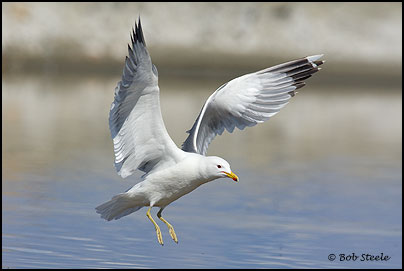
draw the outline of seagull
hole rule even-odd
[[[148,207],[146,214],[155,227],[158,243],[164,245],[160,228],[150,213],[152,207],[160,207],[157,217],[167,225],[171,238],[178,244],[178,239],[172,225],[162,217],[162,212],[169,204],[192,191],[201,185],[219,178],[229,178],[237,182],[240,178],[232,171],[228,161],[216,156],[206,156],[208,146],[216,135],[220,135],[226,130],[231,133],[236,127],[242,130],[267,120],[279,112],[297,92],[296,90],[305,85],[304,81],[314,74],[324,62],[320,58],[324,55],[314,55],[288,62],[238,77],[222,85],[208,97],[181,148],[176,145],[170,137],[163,122],[160,106],[157,68],[152,62],[147,48],[139,18],[131,34],[131,47],[128,43],[128,55],[125,60],[122,79],[118,82],[109,115],[109,126],[114,148],[116,170],[122,178],[126,178],[138,170],[143,171],[142,180],[124,193],[113,196],[111,200],[96,207],[96,212],[108,221],[126,216],[144,207]]]

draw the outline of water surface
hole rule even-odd
[[[7,76],[2,83],[2,244],[3,268],[275,268],[402,268],[402,89],[367,89],[332,86],[311,82],[273,119],[256,127],[217,137],[211,145],[208,154],[221,156],[231,163],[232,169],[240,178],[239,184],[227,179],[220,179],[203,186],[173,203],[164,210],[165,217],[175,228],[180,244],[172,241],[164,224],[157,220],[162,230],[164,246],[158,244],[153,226],[145,215],[146,208],[119,220],[108,222],[99,218],[93,208],[130,187],[138,181],[140,173],[123,180],[116,173],[113,166],[113,155],[107,120],[117,78],[85,78],[67,77],[54,79],[35,77],[22,78]],[[162,112],[169,133],[177,145],[181,144],[205,100],[214,89],[230,78],[221,78],[201,81],[160,79]],[[389,255],[388,261],[340,261],[339,254],[353,254]],[[333,253],[337,257],[333,262],[327,258]]]

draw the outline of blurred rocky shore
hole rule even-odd
[[[154,62],[160,70],[212,76],[231,70],[252,71],[303,56],[324,53],[327,60],[327,69],[345,77],[372,78],[379,76],[390,76],[394,80],[401,80],[402,60],[402,3],[219,3],[150,3],[2,3],[2,73],[41,72],[112,74],[117,76],[121,71],[131,28],[140,15],[147,44]],[[337,80],[330,75],[327,80]]]

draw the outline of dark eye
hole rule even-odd
[[[222,166],[221,165],[217,165],[218,168],[222,168]]]

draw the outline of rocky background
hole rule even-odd
[[[328,70],[337,72],[343,77],[367,75],[370,81],[381,74],[401,80],[402,58],[402,3],[156,3],[2,3],[2,73],[29,71],[36,72],[41,71],[67,73],[120,73],[126,53],[126,44],[130,39],[129,34],[132,26],[140,15],[147,44],[152,57],[158,68],[166,71],[191,73],[198,70],[198,76],[205,74],[211,75],[232,69],[252,71],[303,56],[322,53],[326,56]],[[332,75],[327,80],[336,80]]]

